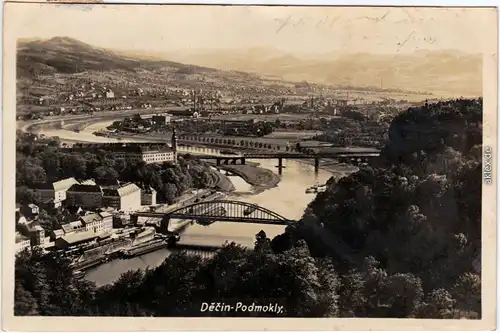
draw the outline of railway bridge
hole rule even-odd
[[[139,217],[160,218],[162,219],[160,231],[166,233],[171,233],[169,226],[171,219],[194,220],[199,224],[204,225],[209,225],[215,222],[232,222],[277,225],[289,225],[295,223],[296,221],[288,219],[277,213],[258,205],[245,202],[228,200],[212,200],[190,204],[168,212],[151,212],[151,211],[131,213],[131,221],[135,223]]]
[[[277,167],[280,175],[285,167],[283,164],[283,159],[307,159],[314,160],[314,169],[317,174],[319,168],[321,159],[332,159],[336,160],[340,163],[344,163],[358,165],[368,164],[370,160],[378,157],[380,153],[376,150],[358,150],[354,151],[344,150],[339,150],[337,151],[332,151],[313,153],[291,153],[283,152],[261,153],[246,153],[235,156],[205,155],[190,155],[192,158],[202,160],[215,160],[216,165],[227,165],[246,164],[246,159],[277,159],[278,163]]]

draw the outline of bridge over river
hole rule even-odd
[[[251,153],[235,154],[235,156],[208,155],[196,154],[188,154],[192,159],[207,160],[215,160],[216,165],[245,164],[247,159],[278,159],[278,164],[277,167],[281,175],[283,167],[283,159],[305,159],[314,160],[314,169],[317,174],[319,168],[321,159],[333,159],[341,163],[345,163],[358,166],[359,165],[368,164],[370,160],[376,158],[380,155],[380,151],[376,149],[358,149],[354,150],[347,148],[341,148],[315,153],[281,152]]]
[[[204,221],[233,222],[253,223],[264,224],[288,225],[296,221],[290,220],[275,212],[255,204],[245,202],[230,200],[212,200],[190,204],[168,212],[158,212],[154,211],[138,212],[131,213],[131,218],[135,219],[139,217],[162,218],[165,223],[170,219],[178,219]]]
[[[288,219],[277,213],[258,205],[245,202],[229,200],[213,200],[191,204],[168,212],[157,212],[153,211],[145,212],[137,212],[131,213],[131,218],[132,222],[136,222],[139,217],[158,218],[162,219],[160,231],[168,234],[174,232],[169,229],[170,219],[193,220],[202,225],[209,225],[214,222],[233,222],[275,225],[289,225],[295,223],[296,221]]]

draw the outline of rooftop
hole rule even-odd
[[[153,193],[157,193],[155,192],[157,191],[150,186],[143,186],[141,190],[143,191],[143,193],[149,194]]]
[[[55,229],[54,231],[53,229],[53,233],[56,237],[60,236],[63,236],[65,233],[63,229]]]
[[[97,213],[92,213],[81,217],[80,219],[86,224],[92,223],[93,222],[100,221],[102,220],[101,216]]]
[[[83,227],[83,225],[81,221],[74,221],[69,223],[61,225],[61,227],[65,234],[75,230],[79,229]]]
[[[140,189],[137,185],[133,183],[128,183],[130,184],[127,184],[117,190],[119,195],[122,197],[134,192],[139,191],[140,191]]]
[[[96,183],[94,180],[94,179],[87,179],[89,180],[85,180],[79,183],[82,185],[94,185],[95,187]]]
[[[75,178],[71,177],[71,178],[64,179],[53,183],[52,185],[54,190],[57,191],[63,191],[67,190],[73,185],[78,183]]]
[[[21,241],[29,240],[29,238],[17,232],[16,231],[15,238],[15,242],[18,243],[23,242]]]
[[[111,186],[103,188],[103,195],[106,196],[116,197],[117,196],[122,197],[127,195],[136,191],[140,191],[140,189],[136,184],[132,183],[128,183],[120,187],[116,186]]]
[[[100,217],[104,219],[104,218],[114,216],[110,213],[105,211],[103,212],[97,213],[101,216]]]
[[[100,186],[96,185],[91,185],[73,184],[68,190],[68,191],[75,192],[100,192],[102,191]]]
[[[60,238],[69,244],[73,244],[98,238],[98,235],[90,231],[86,232],[83,232],[66,235]]]

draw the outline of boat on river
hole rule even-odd
[[[317,184],[315,185],[310,187],[306,189],[305,193],[309,194],[314,193],[318,193],[325,192],[326,190],[326,184],[322,185]]]
[[[85,276],[85,272],[84,272],[80,270],[74,270],[73,273],[73,277],[76,279],[81,279]]]

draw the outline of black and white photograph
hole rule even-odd
[[[373,319],[364,328],[385,329],[384,319],[414,319],[391,324],[394,329],[452,324],[455,329],[496,328],[496,232],[497,54],[497,13],[495,8],[248,6],[8,3],[5,7],[3,142],[3,309],[11,323],[26,330],[31,321],[46,317],[50,326],[35,325],[32,329],[57,331],[65,319],[66,330],[105,330],[93,319],[108,318],[119,331],[131,330],[128,318],[142,317],[142,331],[156,318],[181,318],[175,329],[191,329],[198,319],[214,318],[197,326],[201,331],[232,317],[251,321],[232,321],[231,330],[245,330],[262,321],[261,329],[286,325],[288,319],[315,318],[335,318],[324,329],[362,324],[342,319]],[[300,329],[305,323],[286,326],[290,331]]]

